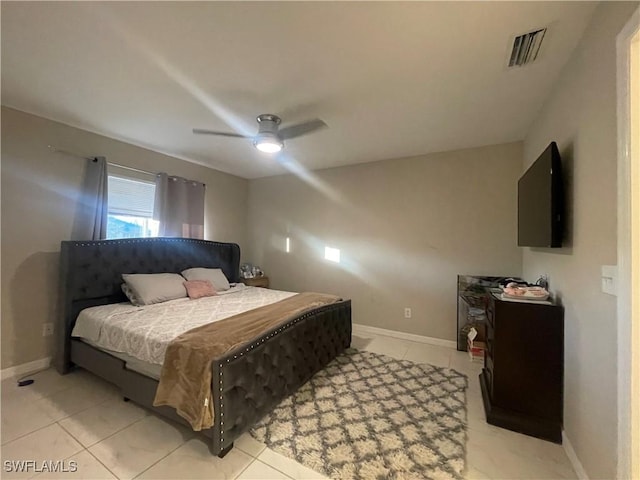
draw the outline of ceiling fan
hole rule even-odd
[[[277,115],[271,114],[262,114],[257,117],[258,127],[258,133],[254,136],[247,136],[235,133],[221,132],[203,129],[193,129],[193,134],[203,134],[243,138],[248,138],[253,140],[253,144],[258,150],[268,153],[276,153],[284,148],[284,141],[305,135],[328,126],[325,122],[319,119],[315,119],[283,128],[279,130],[279,125],[282,121]]]

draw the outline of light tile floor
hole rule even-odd
[[[156,416],[130,402],[124,403],[116,389],[91,374],[81,370],[62,377],[51,368],[33,376],[35,383],[26,387],[17,388],[15,378],[2,381],[1,415],[2,427],[1,436],[2,478],[149,479],[321,479],[325,477],[269,449],[246,434],[237,440],[232,450],[223,460],[211,455],[204,439],[185,428]],[[467,464],[466,476],[470,479],[572,479],[577,478],[561,446],[488,425],[485,421],[478,378],[482,365],[470,362],[467,354],[450,349],[377,335],[353,336],[353,347],[388,355],[397,358],[452,368],[469,376],[469,388],[467,394],[468,421]],[[70,466],[70,461],[77,462],[77,471],[73,473],[27,473],[7,472],[5,460],[63,460]]]

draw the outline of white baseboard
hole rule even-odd
[[[353,324],[353,334],[370,334],[381,335],[422,343],[456,349],[458,344],[454,341],[424,336],[380,328],[359,324]]]
[[[562,444],[566,454],[569,459],[576,474],[579,480],[589,480],[588,476],[576,454],[569,439],[564,430],[562,432]]]
[[[49,367],[51,363],[51,357],[48,357],[26,363],[9,367],[0,371],[0,378],[3,380],[12,377],[29,374],[29,373],[38,371],[43,370]]]

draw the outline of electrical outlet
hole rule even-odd
[[[53,323],[47,323],[43,324],[42,332],[42,336],[49,336],[53,335],[54,329]]]
[[[404,316],[407,320],[408,319],[412,318],[412,309],[408,307],[405,307],[404,310]]]

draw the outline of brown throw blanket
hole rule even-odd
[[[216,322],[192,329],[174,339],[169,345],[167,349],[153,406],[167,405],[175,408],[178,414],[187,420],[195,432],[213,426],[213,402],[211,396],[211,362],[237,347],[249,343],[277,326],[295,318],[304,312],[323,305],[337,302],[341,299],[333,295],[308,292],[304,292],[272,304],[251,310]]]

